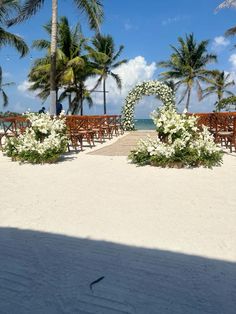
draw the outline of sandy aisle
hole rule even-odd
[[[0,156],[1,192],[0,227],[2,235],[0,239],[0,302],[3,306],[0,313],[32,313],[60,313],[228,313],[235,313],[236,273],[236,185],[235,181],[236,167],[236,156],[225,155],[223,166],[214,170],[202,169],[187,170],[181,169],[160,169],[149,167],[138,168],[128,163],[125,157],[111,157],[87,155],[83,153],[68,161],[53,165],[35,166],[14,164],[4,157]],[[102,276],[106,276],[97,285],[97,294],[88,288],[90,282]],[[8,228],[28,229],[32,231],[26,231]],[[62,238],[50,233],[62,235]]]

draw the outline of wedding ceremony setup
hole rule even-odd
[[[119,1],[99,0],[50,1],[36,0],[1,0],[0,5],[0,171],[1,177],[0,208],[0,314],[227,314],[236,314],[236,182],[236,69],[235,34],[236,0],[178,0]]]

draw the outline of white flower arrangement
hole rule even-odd
[[[140,141],[136,150],[132,151],[129,158],[135,163],[142,165],[149,164],[157,166],[168,167],[202,166],[211,167],[222,163],[222,152],[218,146],[214,143],[214,139],[205,126],[202,131],[199,130],[196,123],[197,118],[186,114],[178,114],[173,107],[163,107],[157,111],[154,111],[151,116],[156,126],[157,135],[156,139],[152,139],[149,137],[145,140]]]
[[[135,129],[134,122],[134,107],[136,103],[140,100],[142,96],[149,95],[157,95],[163,103],[166,108],[173,107],[174,105],[173,91],[165,84],[156,80],[153,81],[149,81],[143,82],[135,86],[129,93],[125,101],[125,103],[122,109],[123,119],[123,126],[124,130],[133,130]]]
[[[54,162],[58,159],[60,155],[66,151],[67,144],[66,127],[64,114],[63,111],[59,117],[52,117],[48,114],[37,114],[28,112],[25,114],[28,119],[30,123],[30,127],[27,128],[23,134],[16,138],[10,138],[6,143],[4,149],[5,153],[9,156],[14,160],[27,161],[33,163],[37,163]]]

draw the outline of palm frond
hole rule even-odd
[[[229,29],[225,32],[225,36],[232,36],[236,35],[236,26],[233,27]]]
[[[35,48],[39,50],[50,49],[50,41],[42,39],[38,40],[34,40],[32,44],[32,48]]]
[[[7,25],[10,26],[14,25],[24,21],[25,20],[36,14],[41,7],[43,6],[44,2],[44,0],[26,0],[21,9],[19,15],[14,18],[7,21]]]
[[[2,95],[3,101],[3,107],[6,107],[7,106],[9,101],[8,98],[7,94],[4,92],[5,91],[1,89],[0,91]]]
[[[2,46],[9,45],[16,49],[21,55],[21,57],[25,56],[28,52],[29,51],[28,47],[22,38],[19,36],[6,31],[1,27],[0,28],[0,39],[1,37],[0,45],[0,49]]]
[[[189,88],[188,86],[184,92],[183,92],[179,101],[178,102],[179,105],[185,98],[186,97],[189,90]]]
[[[112,72],[110,72],[111,77],[114,79],[119,89],[123,88],[122,87],[122,83],[121,79],[118,74],[116,74]]]
[[[97,30],[95,31],[99,31],[100,24],[102,23],[104,15],[103,14],[103,6],[100,0],[75,0],[74,1],[76,5],[82,12],[82,13],[86,13],[86,15],[88,19],[89,24],[91,28]]]

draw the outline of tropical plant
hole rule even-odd
[[[9,138],[4,145],[3,149],[5,154],[13,160],[18,161],[34,163],[49,163],[56,162],[62,154],[66,152],[68,140],[67,141],[66,130],[65,118],[62,114],[58,119],[55,115],[53,119],[49,114],[40,113],[42,114],[28,113],[26,115],[30,122],[30,126],[25,130],[25,132],[18,137]]]
[[[57,67],[56,63],[57,51],[57,24],[58,0],[52,0],[52,19],[51,26],[52,24],[51,33],[50,58],[51,67],[50,68],[50,94],[51,98],[50,113],[55,115],[56,111],[56,107],[57,97],[56,91],[57,87],[56,76]],[[93,29],[98,30],[101,22],[103,18],[103,14],[102,5],[100,0],[73,0],[78,9],[87,15],[89,22],[90,27]],[[17,17],[14,18],[8,21],[8,25],[12,25],[23,21],[27,19],[36,14],[39,9],[43,6],[45,0],[25,0]]]
[[[64,89],[59,98],[59,102],[67,97],[71,100],[69,101],[70,105],[69,112],[76,113],[80,109],[83,114],[83,100],[86,99],[91,107],[92,103],[92,100],[85,85],[85,81],[88,76],[93,73],[93,69],[89,63],[86,56],[82,54],[84,53],[84,46],[87,40],[83,35],[79,24],[76,25],[75,28],[71,28],[66,17],[61,17],[58,26],[57,58],[56,67],[56,83],[57,87],[56,92],[57,94],[59,89]],[[50,88],[49,80],[50,74],[50,58],[48,53],[47,56],[41,59],[36,60],[33,67],[30,72],[29,77],[29,81],[33,83],[30,88],[30,90],[40,90],[38,96],[45,100],[49,96]],[[33,47],[42,50],[50,50],[50,41],[43,39],[33,41]],[[51,34],[51,22],[43,26],[47,33]],[[71,95],[75,95],[73,99],[71,99]]]
[[[152,113],[152,117],[155,125],[156,125],[157,137],[156,139],[147,138],[146,140],[142,140],[138,143],[138,147],[132,151],[129,157],[133,163],[140,165],[149,165],[161,167],[174,167],[178,168],[187,167],[197,167],[202,166],[211,168],[220,165],[222,161],[223,152],[215,145],[213,137],[205,127],[201,133],[197,127],[196,117],[186,114],[178,114],[173,106],[167,107],[167,109],[165,106]]]
[[[234,80],[230,80],[230,73],[228,73],[228,74],[223,71],[222,71],[215,70],[210,72],[207,79],[206,77],[206,81],[209,85],[208,87],[203,90],[202,97],[203,98],[216,94],[217,96],[217,101],[215,102],[215,106],[217,110],[220,110],[219,104],[222,100],[224,98],[224,94],[231,96],[235,95],[234,94],[229,88],[235,85],[235,84]]]
[[[93,63],[95,68],[97,69],[96,72],[99,76],[97,83],[97,87],[103,81],[103,90],[104,112],[105,115],[107,111],[106,104],[106,81],[109,75],[114,79],[116,83],[118,88],[121,89],[122,87],[122,83],[119,75],[112,70],[115,69],[128,61],[125,59],[118,61],[117,60],[121,54],[124,48],[123,44],[119,47],[118,51],[115,51],[115,46],[114,39],[109,35],[105,35],[97,34],[92,40],[93,48],[87,47],[91,59]]]
[[[86,99],[90,109],[93,105],[93,101],[91,96],[91,92],[87,89],[86,84],[86,80],[91,76],[95,75],[96,71],[88,60],[86,55],[81,56],[83,63],[79,66],[71,64],[70,69],[63,79],[63,82],[65,86],[64,90],[61,94],[59,100],[63,100],[68,94],[70,98],[69,105],[69,112],[72,114],[77,114],[80,110],[80,114],[83,115],[83,103]],[[71,94],[73,96],[71,99]]]
[[[17,0],[1,0],[0,5],[0,49],[4,46],[9,45],[15,49],[19,52],[21,57],[25,56],[28,52],[28,48],[26,44],[23,39],[19,36],[9,32],[4,29],[4,26],[6,26],[7,20],[13,13],[18,11],[19,7],[19,1]]]
[[[234,107],[234,110],[236,110],[236,98],[235,94],[234,96],[229,96],[231,97],[224,98],[219,102],[217,106],[217,110],[221,111],[219,110],[223,109],[230,110],[230,109],[229,105],[230,106]]]
[[[16,83],[12,82],[3,83],[3,78],[2,69],[0,66],[0,94],[3,100],[3,107],[7,106],[8,104],[8,97],[5,91],[4,92],[4,87],[10,86],[15,84]]]
[[[216,60],[217,59],[216,55],[207,53],[207,48],[209,41],[205,40],[198,43],[196,41],[193,34],[189,34],[191,35],[186,35],[185,39],[181,37],[178,37],[179,47],[170,46],[174,51],[171,55],[170,59],[166,61],[159,62],[158,66],[169,69],[168,71],[161,73],[161,77],[164,81],[169,80],[174,80],[176,89],[178,89],[182,86],[184,86],[184,91],[180,100],[179,99],[179,103],[183,101],[186,97],[187,98],[185,107],[188,112],[192,89],[196,86],[197,88],[199,99],[201,99],[201,94],[202,90],[200,82],[203,82],[209,73],[209,72],[206,68],[207,64]]]
[[[20,57],[21,57],[25,56],[28,52],[28,47],[24,41],[21,37],[5,30],[4,27],[6,26],[7,20],[14,12],[18,11],[19,7],[19,1],[17,0],[2,0],[0,3],[0,49],[5,46],[8,45],[12,47],[17,50],[18,53],[19,51]],[[2,78],[2,69],[0,65],[0,94],[3,100],[3,106],[7,106],[8,104],[8,97],[6,93],[3,88],[7,86],[9,86],[15,84],[11,82],[7,83],[3,83]]]

